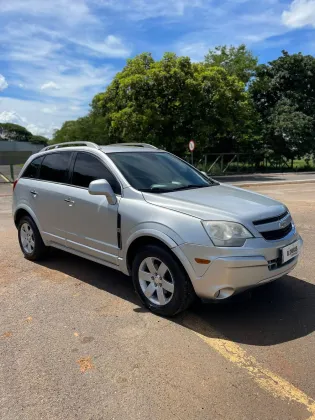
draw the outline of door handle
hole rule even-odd
[[[38,194],[35,190],[31,190],[30,192],[35,198]]]
[[[70,204],[74,204],[75,202],[69,198],[65,198],[67,199],[64,199],[64,201]]]

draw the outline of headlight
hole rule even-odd
[[[205,229],[215,246],[226,247],[240,247],[244,245],[246,239],[252,238],[254,236],[242,225],[234,222],[216,221],[206,221],[202,223]]]

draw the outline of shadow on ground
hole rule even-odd
[[[234,342],[259,346],[269,346],[297,339],[312,333],[315,329],[315,285],[309,283],[292,276],[285,276],[284,278],[252,290],[236,297],[228,302],[203,304],[199,303],[187,312],[171,319],[172,321],[180,325],[212,338],[224,337],[229,340]],[[57,250],[53,250],[49,258],[40,264],[45,267],[62,272],[101,290],[131,302],[139,306],[135,311],[140,312],[145,311],[134,291],[131,279],[116,271],[73,255]]]

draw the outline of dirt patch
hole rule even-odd
[[[6,339],[4,338],[10,338],[12,336],[12,332],[8,331],[9,332],[6,332],[0,336],[0,338]]]
[[[93,364],[90,356],[86,357],[85,357],[78,360],[77,363],[78,363],[80,367],[80,371],[83,373],[87,372],[86,371],[94,368],[94,366]]]

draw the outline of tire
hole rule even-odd
[[[171,253],[163,248],[155,245],[148,245],[141,249],[134,259],[132,267],[132,276],[135,289],[141,300],[146,307],[155,314],[168,317],[172,317],[188,308],[193,302],[196,296],[190,280],[187,274],[181,265]]]
[[[33,219],[29,216],[23,216],[20,220],[18,224],[18,237],[20,246],[25,258],[29,260],[34,261],[42,259],[48,252],[49,248],[45,246],[38,229]]]

